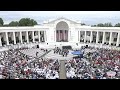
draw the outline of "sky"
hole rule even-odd
[[[104,23],[111,22],[113,25],[119,22],[120,22],[120,11],[0,11],[0,17],[3,18],[5,24],[7,24],[12,21],[18,21],[22,18],[31,18],[37,21],[39,25],[40,24],[45,20],[52,19],[53,19],[61,17],[63,17],[74,20],[78,20],[88,25],[92,25],[100,23]]]

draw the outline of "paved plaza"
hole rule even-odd
[[[61,60],[60,63],[60,79],[66,79],[66,73],[65,64],[65,60]]]
[[[20,50],[20,52],[24,54],[29,56],[36,57],[36,52],[40,52],[38,54],[38,57],[40,57],[44,54],[46,53],[40,49],[26,49],[24,50]]]

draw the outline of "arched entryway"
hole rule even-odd
[[[63,21],[59,22],[56,26],[56,41],[59,42],[68,42],[68,32],[69,28],[67,23]]]

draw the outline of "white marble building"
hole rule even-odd
[[[33,27],[0,27],[0,45],[1,47],[5,45],[9,45],[13,44],[15,45],[19,43],[33,43],[38,42],[39,44],[44,43],[45,43],[48,45],[68,45],[75,44],[76,46],[76,43],[80,44],[84,43],[85,44],[91,44],[95,45],[99,44],[101,45],[105,44],[108,45],[119,46],[120,44],[120,28],[118,27],[100,27],[82,26],[81,23],[82,22],[74,21],[64,18],[58,18],[58,19],[50,21],[44,21],[42,25],[38,25]]]

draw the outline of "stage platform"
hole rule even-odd
[[[69,55],[68,53],[67,57],[63,57],[63,56],[58,54],[54,54],[54,53],[53,49],[51,52],[44,56],[44,58],[54,59],[63,60],[71,60],[74,56],[74,55],[70,53],[73,51],[69,51]]]

